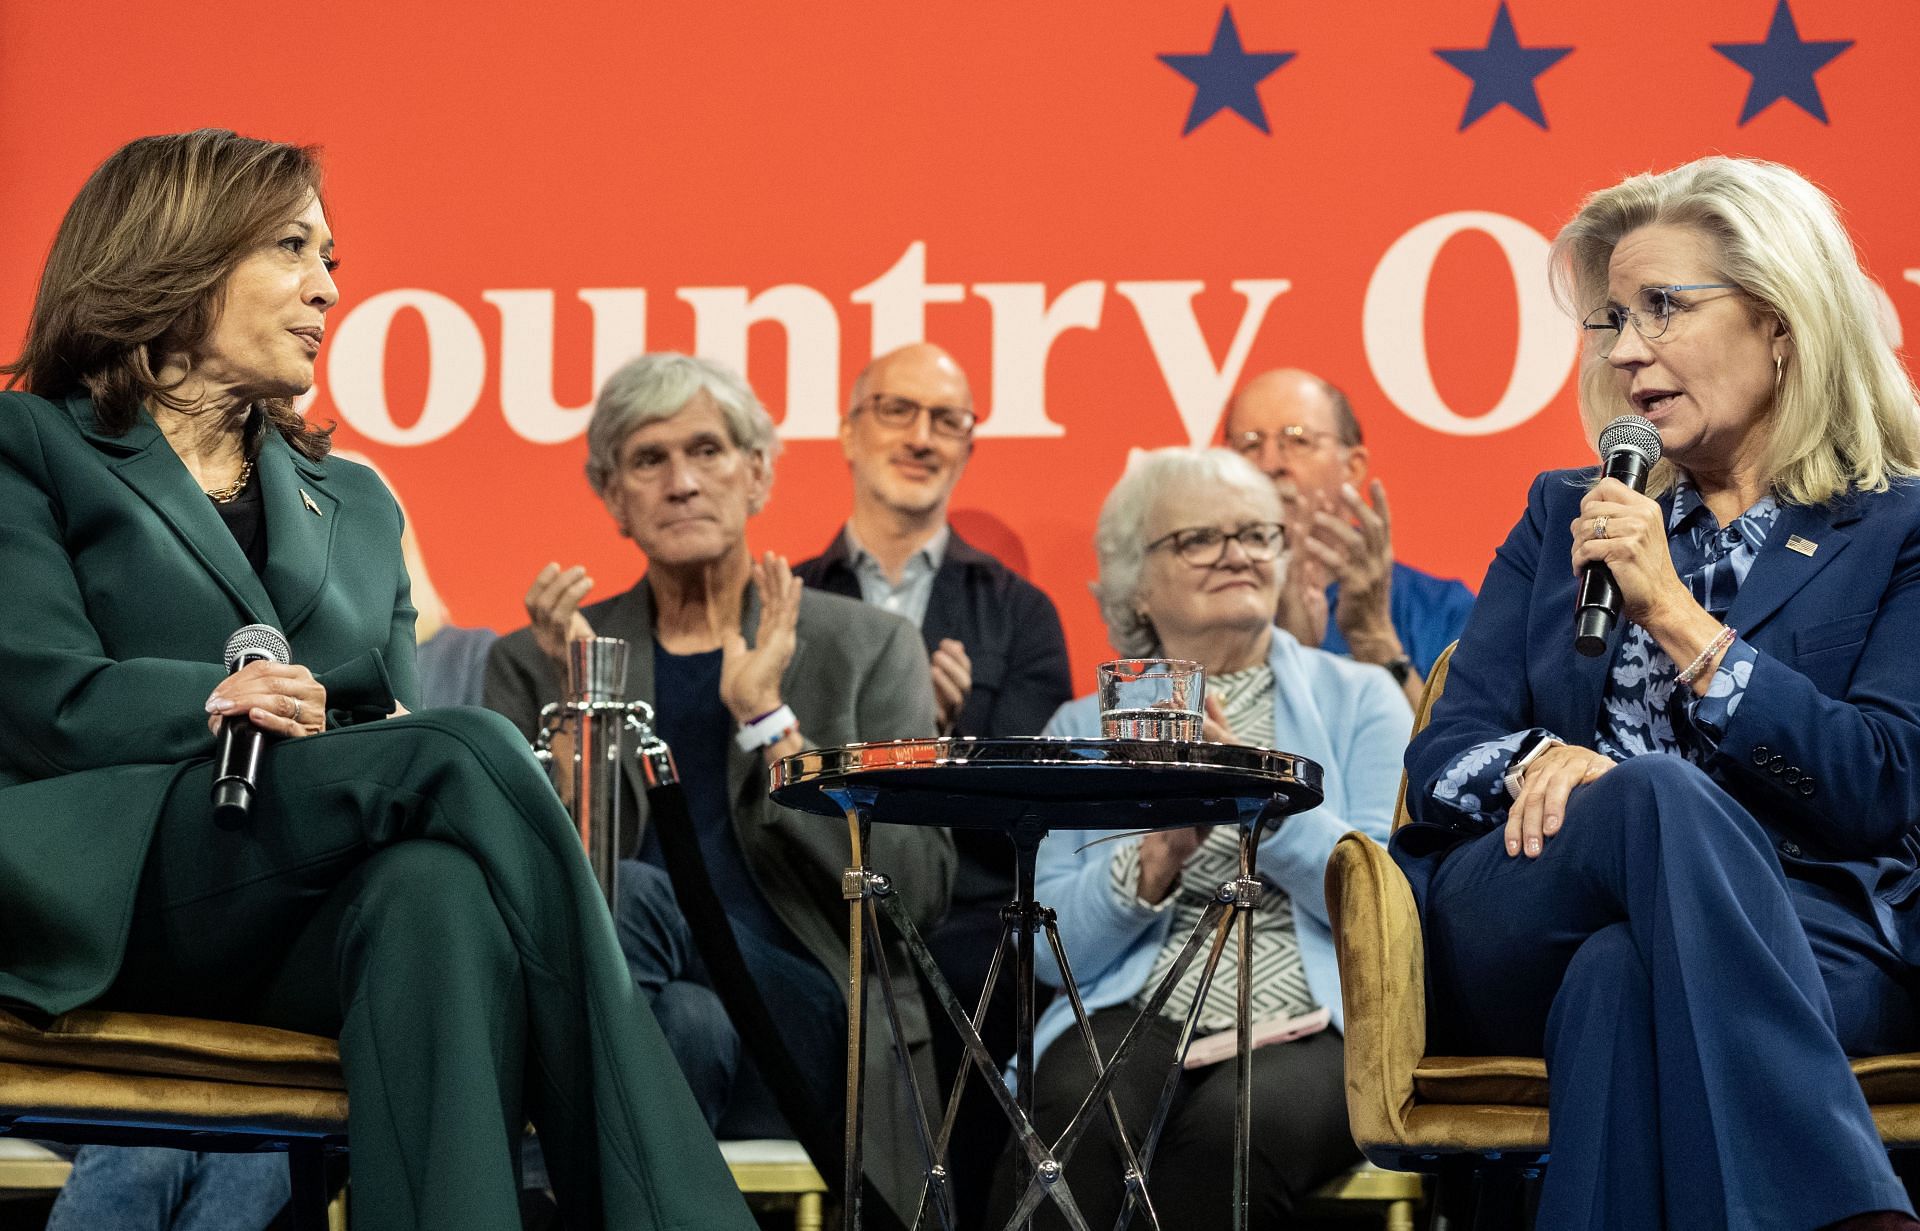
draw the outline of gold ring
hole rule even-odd
[[[1608,516],[1604,515],[1595,518],[1592,537],[1596,539],[1605,539],[1607,535]]]

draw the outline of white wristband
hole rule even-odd
[[[742,724],[736,735],[736,743],[744,751],[752,752],[764,749],[778,743],[791,730],[797,728],[798,720],[790,706],[784,704],[775,710],[753,722]]]

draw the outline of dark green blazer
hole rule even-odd
[[[84,395],[58,402],[11,391],[0,395],[0,797],[0,997],[55,1014],[96,999],[117,975],[147,845],[169,788],[184,768],[213,754],[203,703],[222,678],[224,641],[241,624],[266,622],[287,634],[295,661],[310,667],[328,688],[330,724],[339,725],[381,715],[415,698],[413,610],[399,544],[401,517],[392,496],[369,468],[338,460],[311,462],[269,430],[255,466],[266,507],[268,567],[256,576],[214,507],[147,415],[122,437],[102,434]]]

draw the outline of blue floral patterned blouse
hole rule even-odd
[[[1677,754],[1697,763],[1713,750],[1744,695],[1757,657],[1751,647],[1737,638],[1722,658],[1704,696],[1676,686],[1679,668],[1643,627],[1629,623],[1608,678],[1595,750],[1616,761],[1656,752]],[[1677,572],[1702,607],[1723,620],[1781,510],[1776,498],[1768,495],[1723,529],[1687,477],[1676,483],[1668,524],[1671,555]],[[1433,788],[1434,799],[1486,824],[1498,824],[1510,802],[1502,779],[1512,758],[1531,735],[1561,737],[1542,728],[1531,728],[1473,746],[1454,759]]]

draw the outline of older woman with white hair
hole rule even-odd
[[[567,641],[597,634],[630,642],[626,695],[654,705],[657,729],[675,755],[700,852],[752,984],[778,1015],[780,1038],[795,1067],[766,1077],[799,1081],[811,1118],[794,1129],[811,1134],[837,1116],[845,1050],[843,981],[849,960],[840,879],[851,861],[847,828],[774,805],[768,798],[768,765],[806,747],[923,736],[936,731],[933,695],[917,630],[906,621],[854,600],[803,589],[782,558],[748,550],[748,522],[767,502],[778,444],[772,421],[744,380],[718,363],[677,353],[642,354],[612,374],[599,393],[587,432],[587,478],[619,530],[645,556],[649,570],[629,591],[592,606],[579,605],[594,584],[582,568],[544,567],[525,598],[532,625],[497,642],[489,660],[486,701],[533,735],[543,704],[562,698]],[[676,892],[631,764],[622,779],[624,816],[635,817],[644,836],[634,858],[620,864],[617,919],[622,949],[712,1125],[734,1136],[790,1135],[742,1055],[741,1026],[723,1006]],[[869,861],[890,876],[923,930],[945,913],[955,863],[951,838],[943,829],[888,826],[875,831]],[[913,1201],[921,1170],[911,1135],[873,1133],[866,1152],[869,1175],[896,1210]],[[902,988],[904,1043],[931,1082],[930,1036],[924,1007],[910,982]],[[884,1021],[868,1035],[873,1052],[888,1053],[893,1043]],[[902,1109],[873,1105],[867,1113],[883,1123]]]
[[[1644,414],[1665,451],[1646,495],[1592,471],[1544,473],[1489,572],[1430,725],[1408,750],[1410,824],[1393,843],[1422,907],[1434,1027],[1449,1050],[1546,1055],[1552,1144],[1538,1225],[1556,1228],[1915,1228],[1908,1197],[1893,1172],[1847,1058],[1920,1047],[1920,771],[1920,485],[1915,391],[1880,321],[1875,294],[1829,199],[1796,173],[1771,163],[1715,157],[1623,182],[1591,196],[1554,244],[1561,287],[1591,339],[1581,370],[1581,403],[1590,433],[1618,414]],[[1604,563],[1621,593],[1620,624],[1597,657],[1576,655],[1569,625],[1579,573]]]
[[[1168,448],[1138,455],[1104,503],[1095,533],[1100,575],[1095,588],[1113,643],[1122,653],[1196,660],[1208,670],[1205,739],[1283,749],[1319,762],[1325,772],[1323,805],[1288,819],[1260,844],[1259,871],[1267,887],[1252,929],[1255,1019],[1330,1013],[1334,1028],[1254,1052],[1255,1116],[1251,1186],[1256,1226],[1283,1226],[1297,1199],[1358,1158],[1347,1128],[1339,1029],[1341,1000],[1322,883],[1333,842],[1354,828],[1385,841],[1395,805],[1399,761],[1411,726],[1408,703],[1388,672],[1302,645],[1271,622],[1289,558],[1282,507],[1270,481],[1244,459],[1223,449]],[[1221,826],[1160,832],[1087,846],[1102,835],[1058,834],[1044,841],[1038,858],[1037,897],[1053,907],[1103,1054],[1110,1055],[1222,882],[1238,876],[1238,827]],[[1150,1188],[1163,1229],[1229,1226],[1235,1068],[1229,1062],[1184,1073],[1151,1174]],[[1094,1079],[1065,998],[1056,998],[1036,1030],[1035,1121],[1044,1134],[1063,1130]],[[1200,977],[1194,963],[1113,1088],[1130,1135],[1139,1142],[1152,1116]],[[1111,1225],[1123,1199],[1123,1159],[1103,1120],[1099,1121],[1064,1170],[1076,1202],[1092,1226]],[[1199,1015],[1201,1032],[1233,1027],[1236,950],[1229,946]],[[1046,730],[1049,735],[1095,736],[1100,727],[1097,701],[1088,695],[1061,707]],[[1049,1204],[1036,1225],[1062,1225]]]

